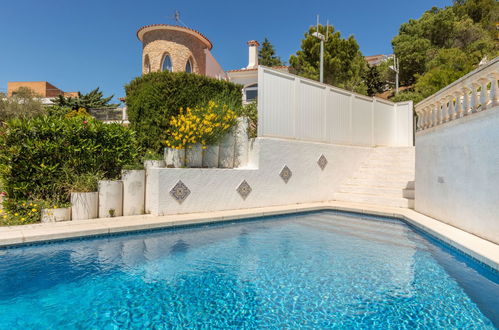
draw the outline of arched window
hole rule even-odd
[[[172,63],[171,59],[169,55],[164,55],[162,63],[162,71],[168,71],[172,72],[173,66],[172,68]]]
[[[149,58],[147,54],[144,61],[144,71],[146,74],[151,72],[151,70]]]
[[[190,59],[189,59],[186,64],[185,71],[185,72],[190,73],[192,73],[192,64]]]

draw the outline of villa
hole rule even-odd
[[[287,66],[269,67],[258,65],[258,41],[248,41],[248,64],[244,68],[224,71],[211,53],[213,45],[205,35],[190,28],[155,23],[138,29],[137,37],[142,44],[142,75],[127,87],[127,101],[139,99],[135,115],[169,123],[179,131],[168,130],[163,155],[118,172],[119,179],[100,179],[97,191],[72,190],[70,205],[43,209],[41,224],[0,227],[0,327],[15,328],[338,328],[352,329],[431,328],[462,328],[493,329],[499,326],[499,57],[489,61],[416,105],[411,101],[396,102],[370,97],[292,74]],[[209,101],[201,114],[191,113],[188,107],[167,118],[148,117],[136,86],[156,77],[171,79],[176,76],[200,79],[215,78],[206,83],[231,85],[240,103],[239,87],[228,82],[242,84],[242,102],[257,107],[256,138],[249,135],[250,118],[223,107]],[[187,136],[188,127],[202,127],[206,134],[230,122],[214,142]],[[384,54],[367,59],[373,66],[389,58]],[[78,120],[76,131],[84,131],[89,123],[85,118]],[[192,75],[149,74],[162,71],[196,73]],[[152,129],[142,134],[154,137]]]

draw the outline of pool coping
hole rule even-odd
[[[170,215],[161,216],[143,215],[71,221],[54,223],[44,223],[18,226],[0,227],[0,247],[4,247],[91,236],[121,233],[145,230],[228,221],[233,220],[311,211],[333,210],[388,217],[393,217],[401,219],[418,228],[490,267],[499,271],[499,245],[427,216],[410,209],[393,207],[385,207],[367,204],[335,201],[319,202],[276,206],[211,212]]]

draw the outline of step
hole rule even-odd
[[[380,168],[366,167],[362,166],[357,170],[357,174],[364,173],[362,174],[373,173],[378,173],[384,175],[415,175],[415,171],[414,169],[406,168]]]
[[[415,197],[415,190],[413,189],[409,189],[407,188],[402,190],[402,196],[405,198],[410,199],[414,199]]]
[[[356,178],[352,177],[345,180],[344,184],[356,185],[365,186],[390,187],[403,189],[407,188],[408,182],[413,180],[390,178],[392,179],[367,178],[369,179],[363,178]]]
[[[403,197],[403,188],[393,187],[382,187],[362,185],[351,185],[345,184],[339,187],[339,192],[348,193],[356,193],[374,195],[383,195],[393,197]]]
[[[414,207],[414,200],[406,199],[401,197],[399,198],[382,196],[372,195],[359,194],[349,193],[344,193],[338,192],[334,194],[334,200],[341,201],[362,203],[384,206],[386,206],[412,208]]]

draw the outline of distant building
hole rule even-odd
[[[56,87],[48,82],[44,81],[28,81],[26,82],[8,82],[7,96],[15,95],[18,90],[23,87],[31,89],[40,99],[44,104],[52,104],[51,99],[60,95],[67,97],[78,97],[78,92],[65,92]]]
[[[367,63],[371,66],[376,66],[392,58],[393,58],[393,54],[387,55],[379,54],[381,55],[376,55],[366,56],[364,57]]]

